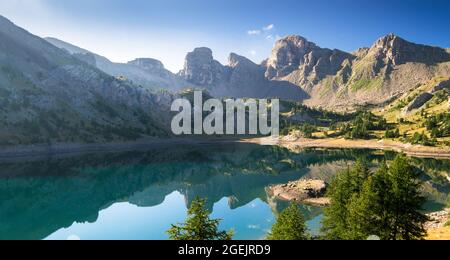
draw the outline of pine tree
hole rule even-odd
[[[325,209],[325,211],[322,230],[325,235],[325,238],[335,240],[342,239],[346,240],[355,238],[349,228],[349,214],[348,205],[353,198],[354,194],[359,194],[365,179],[370,174],[366,163],[360,159],[357,162],[354,167],[338,174],[334,181],[331,184],[326,196],[331,198],[331,205]]]
[[[293,203],[287,208],[281,212],[272,228],[272,229],[268,236],[267,240],[305,240],[309,239],[306,226],[305,221],[297,205]]]
[[[388,169],[387,163],[383,163],[377,172],[371,176],[366,167],[359,163],[352,169],[338,177],[333,184],[329,195],[331,199],[331,206],[325,210],[324,224],[325,239],[346,239],[351,240],[366,239],[371,235],[375,235],[384,240],[411,240],[422,239],[426,234],[424,224],[428,219],[420,210],[425,200],[421,195],[419,173],[405,156],[399,154]],[[367,176],[365,180],[361,181],[364,176]]]
[[[188,210],[188,216],[185,223],[177,225],[173,225],[167,232],[171,240],[231,240],[233,236],[233,232],[218,231],[218,227],[220,223],[221,219],[210,219],[209,213],[205,208],[206,200],[198,198],[193,201],[191,206]]]
[[[366,239],[371,235],[376,235],[382,239],[389,239],[389,231],[384,229],[389,226],[389,200],[391,188],[388,179],[388,168],[385,161],[373,176],[369,176],[365,182],[361,191],[359,194],[354,194],[353,198],[349,203],[348,207],[349,213],[349,231],[352,236],[352,239]]]
[[[425,222],[428,220],[427,216],[420,212],[425,199],[420,193],[421,183],[419,180],[419,173],[404,155],[399,155],[393,161],[389,169],[389,180],[392,189],[389,198],[389,208],[391,227],[391,233],[389,239],[394,240],[400,239],[409,240],[421,239],[426,235],[426,231],[424,227]]]

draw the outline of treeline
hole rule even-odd
[[[429,117],[426,121],[424,125],[431,134],[432,139],[433,138],[437,138],[448,137],[450,136],[450,114],[446,113],[442,113],[437,115]]]
[[[307,240],[311,239],[340,240],[365,240],[369,238],[375,238],[383,240],[421,240],[427,235],[424,225],[429,218],[421,212],[425,199],[421,194],[420,170],[416,169],[406,156],[399,155],[389,165],[385,162],[373,173],[364,161],[360,160],[354,166],[340,173],[331,184],[327,195],[331,200],[331,205],[325,209],[322,231],[320,235],[312,238],[308,231],[304,218],[296,204],[292,204],[279,215],[267,237],[270,240]],[[173,226],[168,232],[170,239],[177,240],[231,240],[234,232],[218,231],[220,220],[209,218],[209,214],[204,208],[205,200],[197,199],[192,204],[188,212],[188,217],[185,223]]]
[[[382,117],[377,116],[370,112],[366,111],[359,111],[353,120],[348,123],[342,124],[334,128],[338,130],[339,134],[344,136],[348,139],[371,139],[371,131],[375,131],[379,130],[382,131],[386,131],[386,135],[393,136],[398,136],[396,131],[391,132],[393,127],[387,123],[386,119]]]

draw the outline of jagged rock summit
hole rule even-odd
[[[182,77],[189,82],[199,86],[209,86],[213,85],[220,84],[223,79],[225,72],[225,68],[217,61],[213,57],[213,53],[211,49],[204,47],[200,47],[202,48],[197,48],[193,51],[187,54],[185,61],[183,70],[178,74]]]
[[[278,41],[274,46],[271,57],[267,60],[267,66],[266,77],[271,79],[276,78],[282,78],[287,76],[297,70],[295,83],[302,84],[307,83],[308,80],[315,82],[322,79],[328,75],[334,75],[342,66],[343,60],[352,60],[356,57],[352,55],[339,50],[333,50],[321,48],[315,44],[300,36],[292,35]]]
[[[259,65],[244,57],[234,53],[229,54],[229,65],[223,65],[213,58],[213,53],[211,49],[203,47],[197,48],[187,54],[183,70],[177,74],[191,84],[205,88],[214,96],[233,97],[249,97],[256,98],[279,97],[298,101],[303,99],[305,95],[302,89],[295,85],[288,82],[276,81],[271,81],[265,77],[265,66]]]

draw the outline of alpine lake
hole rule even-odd
[[[287,202],[270,197],[267,192],[267,186],[302,179],[320,179],[330,182],[337,173],[351,165],[360,157],[366,158],[374,169],[385,159],[392,160],[396,154],[392,152],[344,149],[288,149],[275,146],[262,146],[254,144],[231,143],[227,144],[180,145],[174,146],[168,145],[129,152],[112,152],[59,156],[41,156],[37,158],[26,158],[4,159],[0,161],[0,239],[34,239],[63,240],[70,239],[95,240],[100,239],[113,240],[126,239],[139,240],[168,239],[166,232],[172,224],[184,222],[188,205],[197,197],[206,198],[211,217],[222,219],[220,228],[224,230],[234,229],[235,239],[252,240],[264,239],[273,224],[278,213],[288,206]],[[423,192],[427,199],[423,211],[430,212],[443,209],[450,190],[450,160],[412,158],[413,163],[422,171]],[[308,205],[299,205],[312,234],[319,234],[324,208]]]

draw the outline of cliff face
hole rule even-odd
[[[203,47],[204,48],[197,48],[192,52],[188,53],[185,60],[184,69],[178,74],[182,77],[187,81],[196,85],[201,86],[211,86],[221,84],[225,80],[226,74],[226,69],[217,61],[213,59],[213,54],[211,49]]]
[[[329,75],[335,75],[343,66],[344,60],[351,61],[356,57],[352,55],[339,50],[333,50],[321,48],[299,36],[289,36],[278,41],[273,48],[272,54],[267,63],[266,77],[270,79],[283,78],[288,76],[295,83],[299,85],[311,84],[315,84]]]

